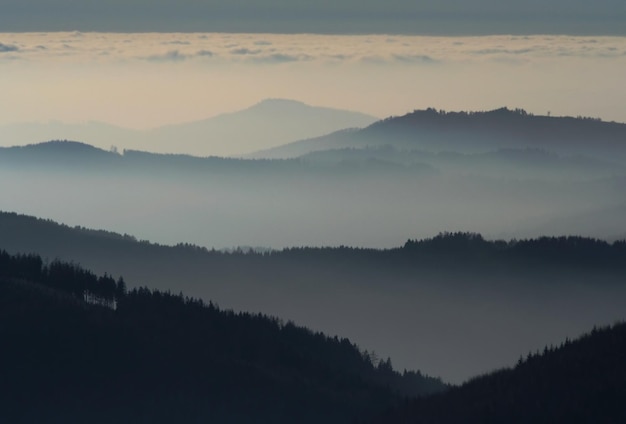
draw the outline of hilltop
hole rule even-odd
[[[325,136],[294,142],[281,147],[255,153],[252,157],[265,158],[282,158],[299,156],[310,152],[331,149],[388,146],[406,150],[450,151],[472,153],[508,148],[539,148],[565,154],[581,154],[612,160],[626,161],[626,124],[602,121],[598,119],[579,117],[534,116],[521,109],[503,108],[482,112],[454,112],[438,111],[432,108],[414,111],[403,116],[386,118],[360,130],[341,131]]]

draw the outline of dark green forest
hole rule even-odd
[[[529,353],[521,358],[514,368],[501,370],[474,379],[445,393],[408,401],[400,408],[388,411],[373,422],[383,424],[431,424],[489,424],[493,423],[576,424],[626,423],[626,327],[626,323],[618,323],[612,326],[594,329],[589,333],[574,341],[567,339],[558,346],[545,347],[542,352]]]
[[[520,356],[517,366],[474,378],[457,388],[416,372],[395,373],[389,360],[377,360],[347,340],[328,336],[261,314],[237,313],[179,294],[141,288],[128,290],[124,280],[106,275],[98,276],[74,264],[55,261],[48,264],[37,255],[11,255],[3,251],[0,255],[0,374],[0,420],[13,423],[70,423],[251,422],[266,423],[297,422],[451,423],[616,423],[626,421],[626,323],[595,329],[581,338]]]
[[[490,111],[458,112],[437,111],[434,107],[423,110],[416,110],[400,117],[394,117],[374,123],[366,131],[373,133],[390,131],[398,135],[404,132],[413,133],[421,131],[437,134],[442,140],[458,138],[464,133],[469,140],[479,136],[489,139],[496,137],[504,144],[510,143],[514,145],[521,142],[549,149],[592,147],[597,150],[609,148],[623,151],[623,143],[626,125],[622,123],[605,122],[595,118],[583,117],[557,117],[533,115],[522,109],[511,109],[504,107]]]
[[[282,317],[327,334],[339,334],[384,357],[390,356],[399,368],[418,369],[451,382],[461,383],[472,376],[515,363],[520,353],[582,334],[594,325],[604,325],[623,318],[626,268],[626,243],[571,236],[513,240],[487,240],[478,234],[465,232],[447,233],[424,239],[412,239],[393,249],[367,249],[344,246],[319,248],[297,247],[280,250],[256,249],[213,250],[188,244],[166,246],[139,240],[130,235],[63,225],[50,221],[12,213],[0,213],[1,246],[10,253],[37,253],[47,262],[70,261],[100,275],[107,273],[116,279],[124,275],[129,289],[142,287],[185,294],[225,308]]]
[[[390,360],[379,360],[344,338],[329,337],[272,317],[222,310],[212,303],[166,292],[141,288],[128,290],[123,279],[96,275],[74,264],[57,261],[47,263],[36,255],[10,255],[2,250],[0,254],[0,384],[0,421],[14,423],[122,423],[221,422],[291,423],[348,422],[376,414],[406,398],[447,389],[441,381],[415,372],[394,372]]]
[[[286,278],[320,278],[340,274],[351,281],[362,277],[364,282],[376,277],[387,280],[402,277],[426,277],[445,280],[452,276],[463,276],[463,280],[481,277],[490,278],[514,275],[531,277],[557,275],[562,279],[568,277],[579,279],[587,276],[591,281],[620,280],[626,272],[626,239],[613,242],[578,236],[543,237],[531,239],[486,240],[479,234],[467,232],[449,232],[421,240],[410,239],[402,246],[390,249],[372,249],[343,246],[335,247],[297,247],[278,250],[256,249],[215,250],[183,243],[173,246],[160,245],[137,239],[131,235],[64,225],[51,221],[14,213],[0,212],[0,230],[3,246],[10,253],[36,253],[49,260],[75,261],[97,272],[112,272],[123,275],[131,275],[140,267],[177,278],[178,287],[185,287],[184,277],[195,278],[202,275],[206,278],[248,281],[272,280],[277,281]],[[135,282],[142,286],[148,282]],[[171,288],[156,285],[150,287]]]
[[[550,116],[534,115],[518,108],[503,107],[498,109],[486,111],[447,111],[430,108],[414,111],[401,116],[392,116],[374,123],[365,128],[351,131],[340,131],[314,139],[298,141],[261,152],[257,157],[295,157],[314,151],[347,148],[363,148],[377,146],[391,146],[405,150],[449,151],[458,152],[481,152],[506,148],[540,148],[558,153],[583,154],[623,162],[626,158],[624,143],[626,135],[626,123],[608,122],[588,117]]]

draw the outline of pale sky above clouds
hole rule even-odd
[[[58,120],[66,122],[97,120],[133,128],[142,128],[206,118],[220,113],[243,109],[265,98],[278,97],[300,100],[310,104],[358,110],[381,117],[402,114],[417,108],[433,107],[449,110],[484,110],[503,106],[521,107],[538,114],[581,115],[626,122],[626,87],[623,82],[626,65],[626,37],[522,36],[449,37],[372,35],[359,36],[198,33],[145,33],[135,34],[63,32],[45,33],[0,33],[0,124],[17,122]]]

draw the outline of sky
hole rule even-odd
[[[106,33],[73,31],[64,32],[0,33],[0,124],[59,121],[71,123],[99,121],[130,128],[145,129],[167,124],[192,121],[246,108],[266,98],[285,98],[298,100],[313,105],[355,110],[383,118],[429,107],[448,110],[489,110],[504,106],[522,108],[536,114],[587,116],[626,123],[626,86],[623,82],[626,68],[626,37],[553,35],[429,36],[373,34],[361,35],[214,33]]]
[[[5,31],[64,31],[143,32],[147,31],[164,32],[181,31],[218,32],[327,33],[373,33],[463,35],[518,34],[626,35],[626,2],[619,0],[444,0],[435,1],[415,0],[321,0],[315,1],[271,0],[52,0],[0,0],[0,27]]]

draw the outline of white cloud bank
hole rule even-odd
[[[618,58],[626,55],[626,37],[522,36],[446,37],[372,35],[362,36],[320,35],[156,33],[126,34],[104,33],[48,33],[0,34],[0,52],[19,52],[22,59],[32,61],[55,61],[79,63],[132,61],[160,57],[170,57],[175,61],[185,58],[204,57],[208,56],[221,63],[265,60],[269,62],[282,62],[270,60],[278,55],[308,61],[313,60],[324,63],[367,61],[376,56],[380,62],[413,61],[420,63],[473,61],[511,58],[529,60],[544,60],[560,56],[610,58]]]
[[[204,118],[222,112],[240,109],[267,97],[293,98],[314,104],[354,109],[380,116],[403,113],[412,109],[431,106],[448,109],[485,109],[502,106],[524,107],[536,113],[546,113],[596,116],[611,120],[626,121],[626,88],[623,83],[623,71],[626,67],[626,37],[520,36],[446,37],[371,35],[356,36],[192,33],[145,33],[139,34],[54,32],[50,33],[0,33],[0,89],[10,101],[0,102],[0,123],[57,119],[65,121],[100,120],[131,127],[145,127]]]

